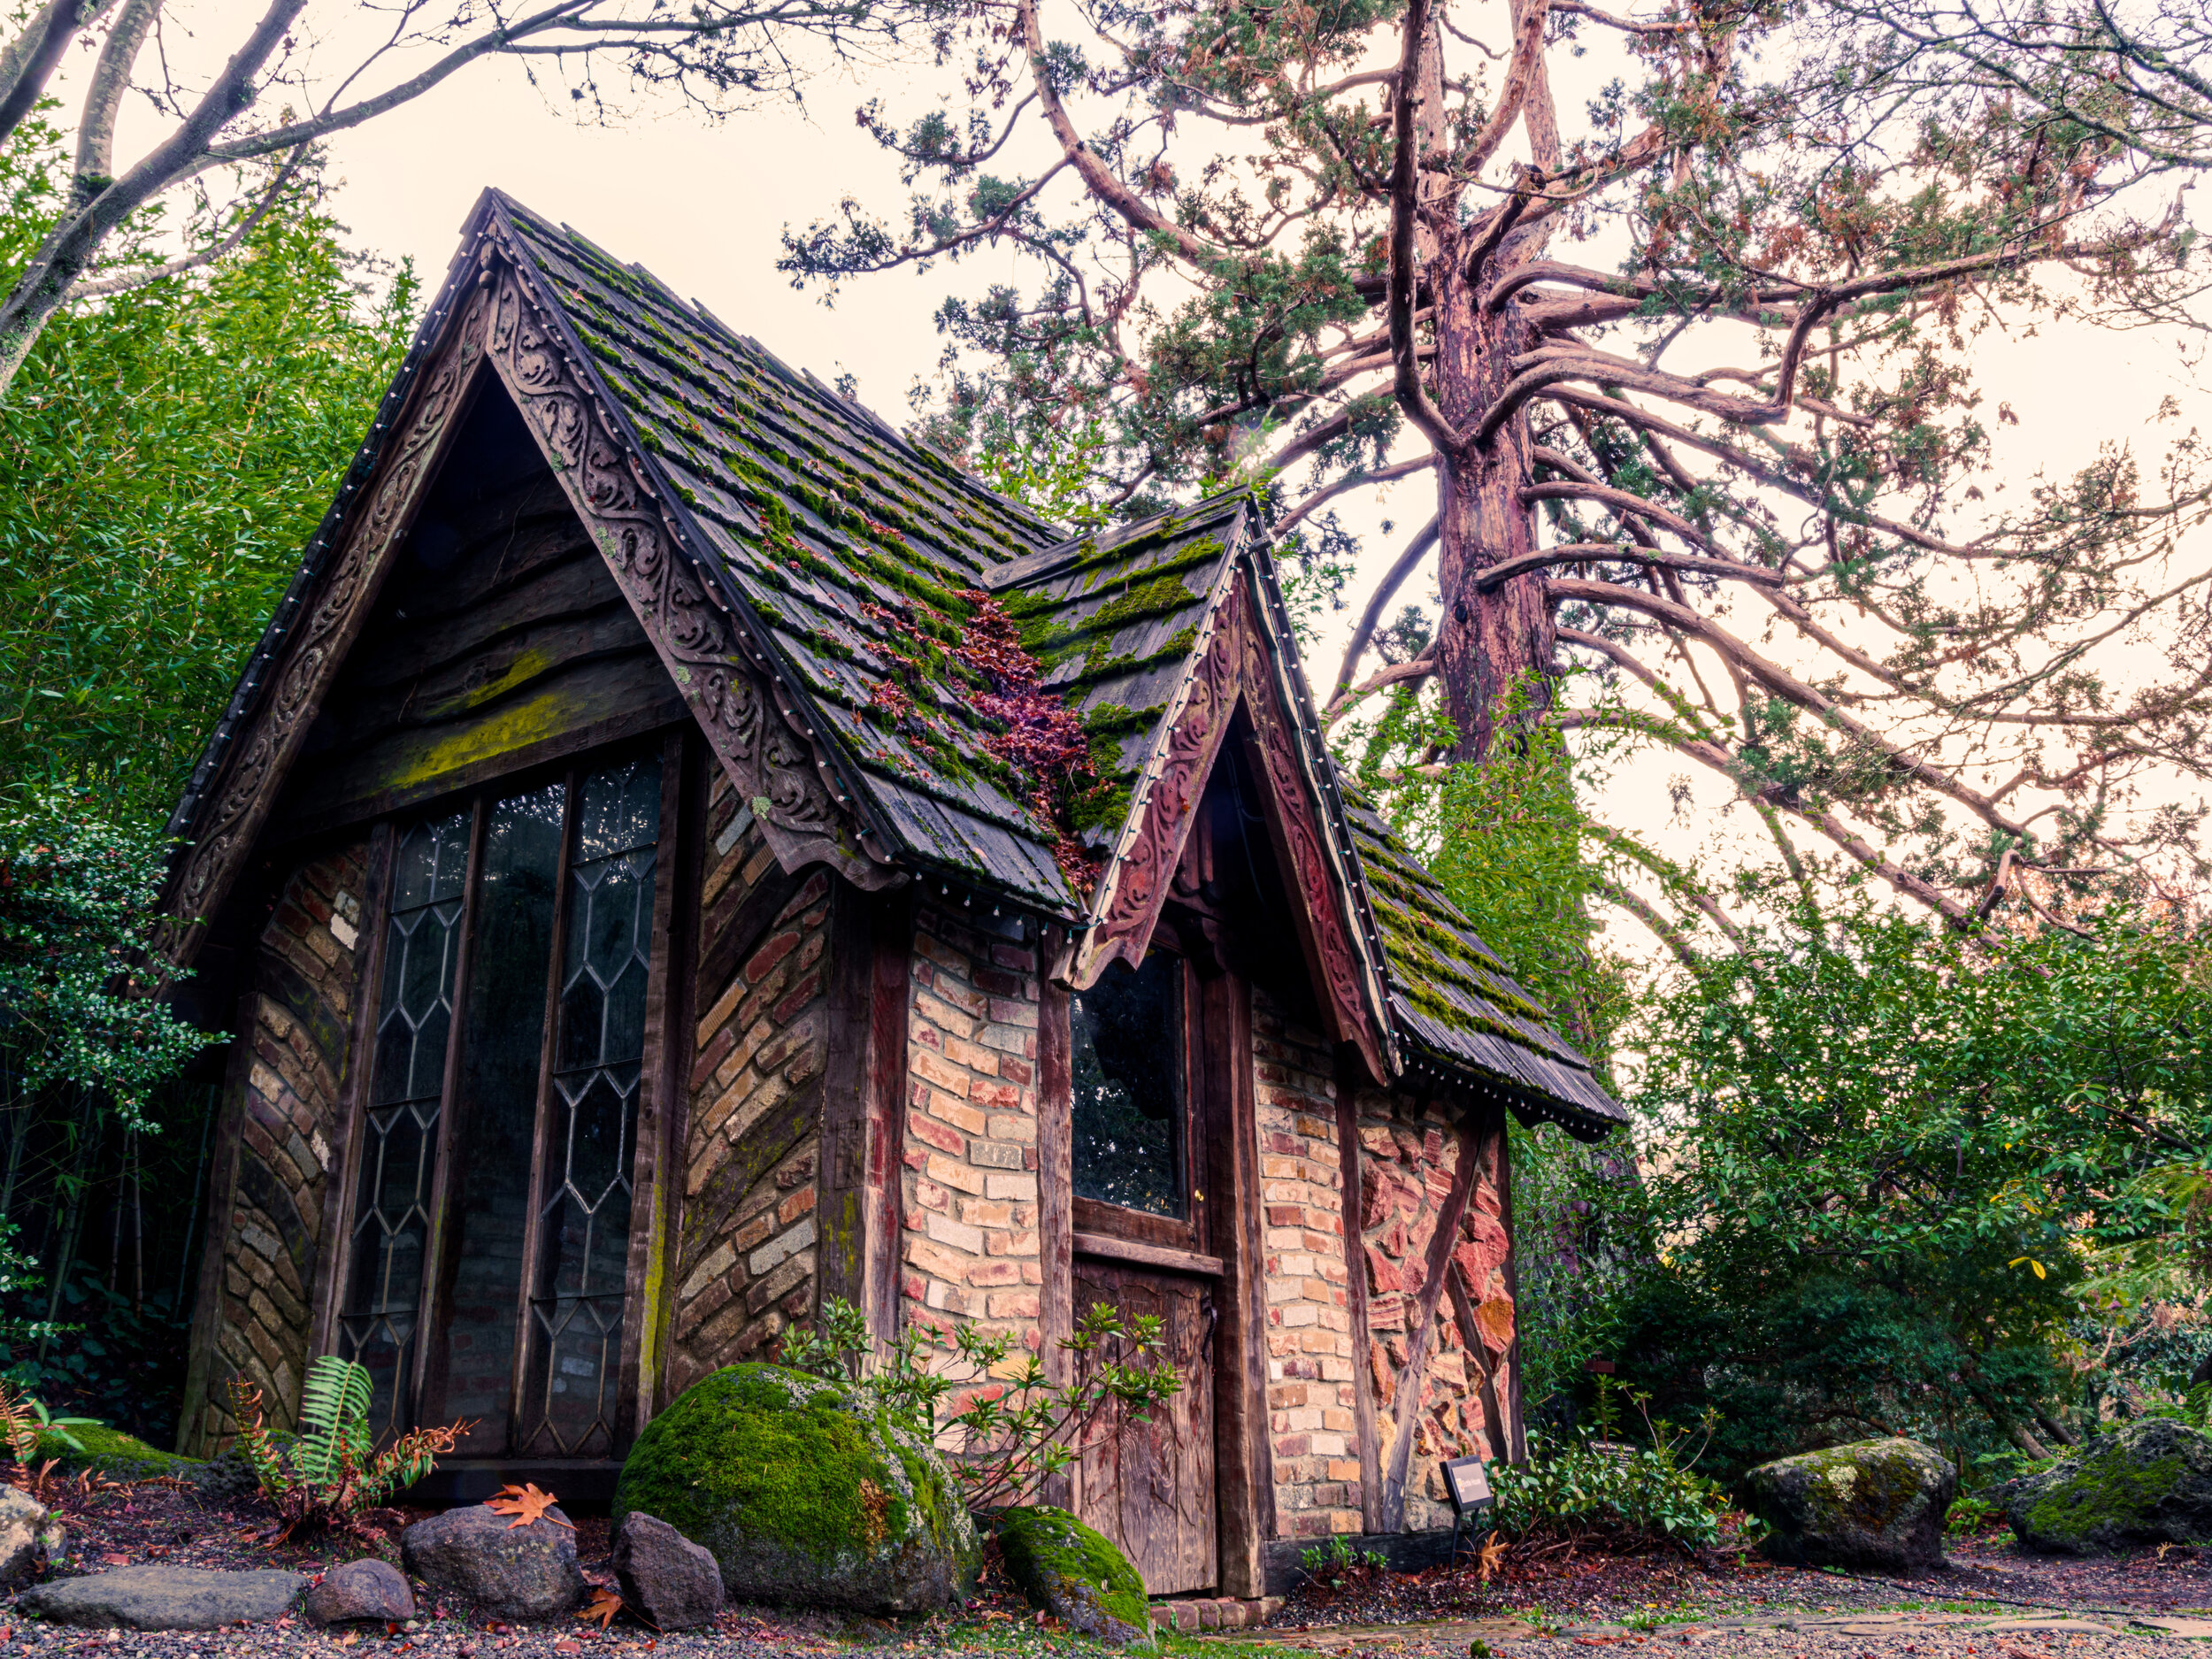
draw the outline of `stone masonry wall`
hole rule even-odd
[[[978,917],[965,908],[925,906],[918,914],[910,967],[907,1115],[903,1154],[902,1295],[909,1318],[957,1320],[1013,1332],[1031,1348],[1039,1347],[1042,1270],[1038,1226],[1036,1059],[1040,993],[1036,947],[1012,919]]]
[[[1331,1051],[1318,1034],[1294,1026],[1263,992],[1254,992],[1256,1101],[1262,1180],[1268,1380],[1279,1533],[1294,1537],[1361,1531],[1363,1490],[1356,1436],[1356,1384]],[[1460,1143],[1443,1107],[1419,1108],[1407,1096],[1367,1088],[1357,1096],[1362,1175],[1356,1249],[1366,1279],[1369,1371],[1375,1394],[1378,1444],[1386,1461],[1397,1426],[1400,1384],[1408,1358],[1408,1321],[1424,1279],[1427,1250],[1456,1168]],[[1442,1458],[1490,1450],[1481,1381],[1490,1374],[1496,1401],[1507,1397],[1502,1352],[1471,1353],[1449,1296],[1440,1297],[1415,1432],[1405,1525],[1413,1531],[1451,1524],[1438,1466]],[[1508,1250],[1494,1143],[1472,1191],[1454,1253],[1494,1350],[1509,1344],[1514,1316],[1502,1273]]]
[[[225,1444],[232,1427],[228,1384],[234,1375],[260,1388],[268,1422],[288,1429],[295,1422],[312,1335],[312,1302],[327,1222],[337,1219],[331,1178],[343,1152],[341,1094],[352,1026],[366,855],[365,841],[303,865],[290,877],[261,938],[256,957],[247,1027],[234,1041],[249,1045],[233,1181],[205,1398],[199,1402],[194,1450],[211,1454]]]
[[[700,985],[684,1159],[683,1195],[675,1258],[672,1350],[662,1403],[706,1372],[739,1359],[767,1357],[784,1328],[811,1313],[817,1265],[817,1156],[828,1026],[826,986],[829,880],[818,871],[742,953],[723,985]],[[718,776],[710,804],[703,915],[730,914],[747,889],[782,879],[773,855],[726,779]],[[711,956],[718,941],[702,937],[701,961]]]
[[[1333,1062],[1328,1046],[1317,1034],[1293,1025],[1272,999],[1256,987],[1253,1013],[1256,1121],[1260,1162],[1267,1384],[1279,1535],[1308,1536],[1361,1531],[1361,1481],[1356,1438],[1354,1355],[1342,1222],[1341,1168],[1334,1119]]]
[[[1375,1392],[1378,1440],[1386,1460],[1405,1404],[1402,1386],[1409,1339],[1437,1221],[1458,1167],[1461,1143],[1441,1106],[1417,1110],[1405,1099],[1367,1089],[1357,1097],[1362,1160],[1358,1240],[1368,1289],[1369,1362]],[[1422,1386],[1409,1468],[1405,1525],[1413,1531],[1452,1524],[1438,1464],[1442,1459],[1471,1454],[1493,1455],[1482,1382],[1490,1374],[1495,1402],[1508,1398],[1502,1351],[1510,1344],[1514,1311],[1503,1281],[1509,1240],[1501,1218],[1500,1145],[1488,1141],[1452,1254],[1476,1308],[1485,1351],[1471,1349],[1448,1294],[1440,1298]]]

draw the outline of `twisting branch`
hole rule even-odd
[[[1351,635],[1328,706],[1333,711],[1349,688],[1359,661],[1381,622],[1383,613],[1398,591],[1435,545],[1439,538],[1440,518],[1433,517],[1412,540],[1376,587]]]

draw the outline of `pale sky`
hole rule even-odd
[[[498,186],[547,218],[569,223],[619,257],[637,262],[789,362],[824,377],[855,373],[861,400],[902,425],[910,381],[933,370],[941,345],[930,315],[948,289],[975,293],[995,280],[1032,283],[1035,273],[999,251],[919,277],[909,271],[859,280],[829,310],[814,292],[795,292],[774,269],[779,232],[830,212],[847,194],[896,222],[907,197],[892,163],[853,122],[854,105],[872,94],[910,118],[943,81],[928,71],[891,66],[858,81],[834,73],[812,84],[803,110],[782,104],[714,126],[685,111],[645,109],[616,127],[578,126],[557,88],[552,101],[527,84],[519,65],[496,61],[472,65],[416,104],[332,141],[337,210],[358,245],[392,257],[412,257],[430,288],[442,279],[469,206],[486,186]],[[2101,441],[2141,436],[2147,457],[2193,424],[2212,430],[2212,403],[2171,336],[2047,327],[2035,336],[1991,342],[1978,365],[1989,412],[2006,402],[2020,419],[2001,432],[2007,467],[2067,472],[2092,459]],[[1727,790],[1691,762],[1655,753],[1619,768],[1599,805],[1602,818],[1654,838],[1671,856],[1732,855],[1749,815],[1719,810]],[[1433,509],[1432,485],[1422,475],[1384,492],[1363,491],[1341,499],[1346,519],[1360,529],[1394,518],[1396,534],[1367,536],[1367,565],[1378,572]],[[178,0],[169,44],[173,60],[229,50],[246,7]],[[1333,618],[1308,675],[1324,689],[1333,679],[1350,613]],[[144,115],[127,113],[118,158],[127,163],[151,134]],[[2169,393],[2184,403],[2185,419],[2146,434],[2147,419]],[[1678,773],[1693,777],[1695,809],[1677,816],[1666,785]],[[1462,7],[1459,26],[1482,31],[1503,4]],[[329,42],[334,64],[348,26],[346,10],[328,1],[316,12],[340,21]],[[1640,956],[1651,947],[1640,928],[1617,924],[1620,944]],[[1571,112],[1583,89],[1563,85],[1559,102]],[[1404,589],[1404,599],[1426,597],[1426,579]],[[1745,627],[1753,608],[1740,605],[1733,626]],[[1594,249],[1572,257],[1606,264]]]

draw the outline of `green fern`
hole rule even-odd
[[[367,1417],[374,1389],[370,1373],[358,1363],[334,1355],[325,1355],[313,1360],[303,1386],[300,1417],[301,1431],[293,1455],[301,1474],[311,1482],[326,1486],[340,1479],[349,1462],[358,1463],[373,1443]]]

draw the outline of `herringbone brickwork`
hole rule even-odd
[[[228,1380],[238,1375],[261,1389],[271,1425],[287,1428],[294,1423],[312,1337],[311,1305],[322,1251],[333,1246],[327,1228],[339,1220],[334,1179],[344,1148],[341,1097],[354,1015],[366,849],[363,842],[304,864],[291,876],[259,941],[254,965],[242,1102],[233,1102],[240,1129],[234,1171],[207,1397],[199,1403],[201,1449],[217,1450],[230,1433]]]
[[[718,987],[702,985],[695,1042],[675,1277],[673,1340],[665,1394],[671,1398],[704,1373],[739,1359],[770,1357],[776,1340],[791,1321],[810,1315],[818,1257],[817,1168],[823,1080],[828,1036],[826,985],[829,880],[818,871],[780,909],[755,941],[743,941],[738,965]],[[701,895],[705,914],[737,914],[745,890],[782,879],[773,856],[726,780],[718,778],[709,811],[708,870]],[[727,942],[701,939],[703,963]]]

